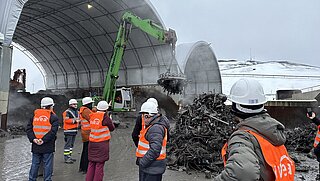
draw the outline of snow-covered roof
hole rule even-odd
[[[301,90],[311,87],[315,88],[320,86],[320,68],[312,66],[299,64],[291,63],[287,61],[266,61],[268,62],[252,61],[243,62],[239,61],[220,61],[219,64],[221,72],[223,88],[223,94],[229,95],[230,90],[233,84],[238,80],[243,77],[256,79],[260,82],[264,89],[264,91],[267,96],[271,100],[275,98],[276,92],[278,90],[294,90],[296,89]]]

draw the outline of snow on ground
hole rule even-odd
[[[254,61],[241,62],[241,61],[230,60],[228,61],[219,61],[219,66],[221,74],[222,80],[222,88],[224,94],[229,95],[229,92],[233,84],[238,80],[242,78],[252,78],[257,80],[261,83],[269,100],[275,98],[276,91],[279,90],[304,89],[320,85],[320,67],[317,67],[308,65],[291,63],[287,61],[270,61],[266,62]]]

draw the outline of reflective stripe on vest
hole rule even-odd
[[[86,131],[90,130],[90,122],[84,118],[82,116],[83,111],[86,109],[87,109],[91,112],[89,113],[92,114],[92,111],[88,108],[84,106],[82,106],[79,111],[80,118],[81,122],[81,128],[82,130]]]
[[[51,130],[51,126],[50,119],[52,111],[47,109],[37,109],[34,111],[33,126],[33,131],[37,139],[40,139]]]
[[[100,142],[108,140],[110,140],[111,136],[109,128],[107,126],[103,126],[102,123],[104,116],[105,112],[99,112],[98,110],[98,112],[90,114],[90,126],[91,130],[89,138],[89,141],[94,142]]]
[[[320,126],[319,124],[318,128],[314,143],[313,147],[314,145],[314,148],[316,148],[320,141]]]
[[[145,136],[147,132],[150,128],[151,126],[147,127],[149,128],[144,129],[142,133],[140,135],[138,146],[138,148],[136,150],[136,156],[138,157],[142,157],[147,153],[150,148],[149,143],[146,139]],[[167,130],[168,129],[164,128],[165,130],[165,134],[164,138],[162,142],[162,149],[161,149],[159,157],[158,156],[157,160],[162,160],[166,158],[166,154],[167,136]]]
[[[77,130],[70,130],[72,129],[76,129],[78,127],[78,123],[75,122],[75,123],[71,123],[69,122],[74,122],[73,120],[75,117],[75,119],[79,119],[79,113],[77,118],[73,113],[73,112],[68,109],[67,110],[63,112],[63,119],[64,123],[63,128],[64,128],[64,132],[74,132]],[[74,117],[72,118],[70,118],[66,119],[67,112],[68,112]]]

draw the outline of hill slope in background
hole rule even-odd
[[[224,94],[228,95],[231,88],[234,83],[241,78],[251,78],[255,79],[259,81],[263,87],[265,92],[268,96],[268,99],[273,99],[275,96],[277,90],[281,90],[304,89],[311,87],[320,85],[320,67],[312,66],[309,65],[292,63],[288,61],[269,61],[265,62],[259,61],[248,61],[244,62],[233,60],[219,60],[219,66],[220,70],[222,79],[222,88]]]

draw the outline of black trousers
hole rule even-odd
[[[146,172],[142,172],[139,168],[139,181],[162,181],[162,174],[153,175],[145,173]]]
[[[81,156],[80,165],[79,171],[84,171],[86,172],[88,168],[89,161],[88,160],[88,147],[89,141],[85,142],[83,142],[83,147]]]
[[[65,134],[64,137],[65,135],[64,141],[65,139],[64,152],[64,157],[65,161],[69,158],[70,158],[72,154],[73,148],[75,141],[76,135],[74,134],[75,135],[69,134]]]

